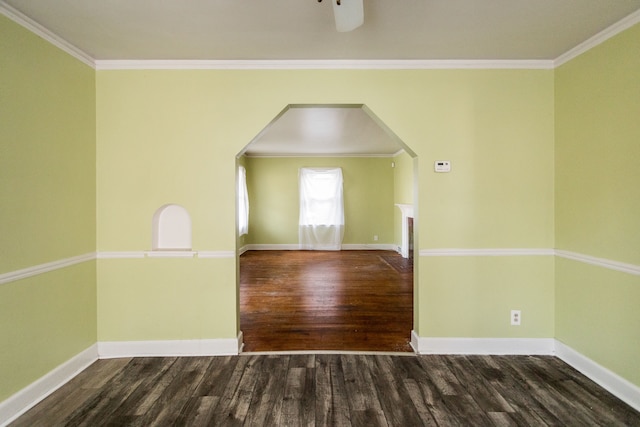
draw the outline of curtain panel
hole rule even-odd
[[[238,196],[237,204],[238,226],[238,234],[241,236],[248,233],[249,219],[249,203],[246,179],[246,169],[242,166],[238,166],[237,191],[237,198]]]
[[[299,228],[299,242],[301,249],[312,250],[340,250],[344,234],[343,177],[341,168],[300,168],[299,175],[300,207]]]

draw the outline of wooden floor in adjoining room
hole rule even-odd
[[[249,251],[240,256],[240,327],[247,352],[268,351],[321,350],[411,352],[410,335],[413,325],[413,260],[403,258],[395,251]]]
[[[555,357],[547,356],[463,356],[356,354],[248,355],[236,356],[104,359],[96,362],[13,423],[11,427],[60,426],[270,426],[475,426],[640,426],[640,414]]]

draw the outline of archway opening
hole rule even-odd
[[[308,105],[293,104],[285,107],[236,157],[237,167],[245,169],[250,210],[248,234],[237,234],[239,326],[243,333],[246,351],[334,350],[345,351],[411,351],[410,336],[415,321],[417,272],[412,252],[418,229],[417,216],[417,155],[364,104]],[[345,175],[345,235],[340,254],[301,252],[297,234],[299,210],[297,171],[303,167],[341,167]],[[391,319],[402,319],[395,327]],[[404,300],[392,300],[401,293]]]

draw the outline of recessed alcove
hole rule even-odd
[[[176,204],[165,204],[156,210],[153,216],[152,225],[152,251],[191,251],[192,247],[192,227],[190,215],[184,207]]]

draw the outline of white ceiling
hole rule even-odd
[[[338,33],[335,29],[331,0],[320,3],[315,0],[0,0],[0,4],[31,19],[96,60],[204,60],[345,59],[498,60],[549,60],[554,59],[619,20],[640,9],[639,0],[364,0],[365,24],[352,32]]]
[[[640,0],[364,0],[365,24],[350,33],[336,32],[331,0],[208,0],[0,0],[0,12],[34,29],[81,59],[96,64],[113,60],[216,60],[221,61],[250,60],[321,60],[457,60],[552,61],[621,20],[640,22]],[[396,140],[361,108],[291,108],[265,129],[248,149],[248,155],[391,155],[401,149]]]
[[[400,152],[403,148],[396,137],[382,125],[378,125],[377,119],[360,106],[290,106],[257,136],[244,153],[251,156],[391,156]]]

